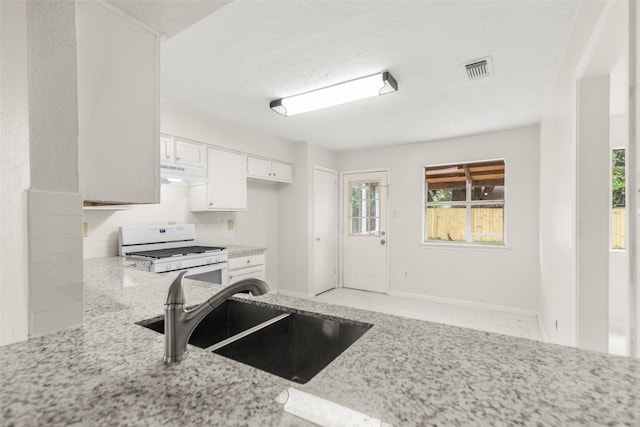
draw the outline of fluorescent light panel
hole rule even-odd
[[[337,84],[332,86],[277,100],[271,102],[270,107],[276,112],[284,116],[290,116],[306,112],[346,103],[366,98],[397,91],[398,88],[396,80],[387,72],[383,72],[377,74]]]

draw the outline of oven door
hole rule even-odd
[[[172,271],[160,274],[177,276],[180,272],[187,271],[187,277],[191,279],[198,280],[215,284],[220,284],[225,286],[229,284],[228,269],[228,262],[222,262],[220,263],[210,264],[202,266],[186,268]]]

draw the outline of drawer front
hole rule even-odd
[[[259,254],[257,255],[246,256],[234,258],[229,258],[228,262],[229,270],[231,270],[249,267],[263,265],[265,264],[265,254]]]
[[[244,279],[253,278],[257,278],[263,280],[265,279],[265,271],[263,266],[259,267],[244,268],[232,271],[229,271],[229,284],[235,283]]]

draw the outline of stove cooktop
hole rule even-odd
[[[153,259],[159,259],[184,256],[189,255],[210,253],[215,252],[219,252],[227,248],[222,247],[193,246],[186,246],[188,247],[183,247],[153,250],[134,252],[128,252],[127,255],[132,256],[146,257]]]

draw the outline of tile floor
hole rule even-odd
[[[337,288],[314,297],[315,300],[327,303],[374,311],[411,318],[447,324],[502,334],[538,340],[542,340],[537,317],[452,304],[434,302],[394,296],[344,288]]]

